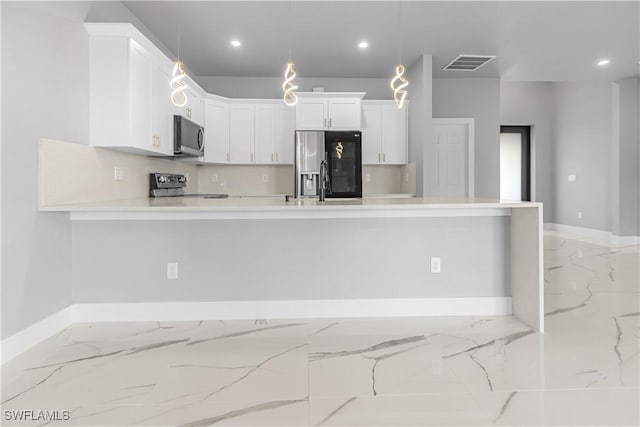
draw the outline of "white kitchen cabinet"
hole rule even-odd
[[[152,114],[151,121],[151,128],[153,144],[163,153],[167,155],[173,155],[173,121],[172,112],[169,99],[171,92],[169,84],[170,78],[170,74],[168,69],[158,64],[153,64],[152,69],[152,105],[151,110]]]
[[[408,146],[407,131],[408,117],[407,113],[409,104],[405,102],[405,107],[400,109],[396,106],[394,101],[392,105],[386,104],[382,106],[381,139],[382,162],[388,164],[407,164],[407,158]]]
[[[364,164],[406,164],[408,147],[407,133],[408,127],[408,113],[409,103],[405,101],[404,108],[398,109],[394,101],[363,101],[362,157]]]
[[[230,159],[229,132],[229,105],[225,102],[207,99],[205,103],[205,121],[204,125],[205,131],[205,149],[204,162],[209,163],[229,163]]]
[[[362,160],[363,164],[378,164],[381,159],[381,122],[382,110],[380,105],[363,102],[362,125],[361,133],[362,153]]]
[[[204,126],[204,118],[205,114],[204,109],[204,93],[200,91],[194,81],[187,76],[184,81],[187,86],[185,92],[187,96],[187,104],[182,107],[178,107],[174,106],[174,114],[181,115],[201,126]]]
[[[257,104],[255,107],[254,138],[255,148],[255,163],[273,163],[275,159],[274,151],[276,131],[276,120],[275,105],[271,104]]]
[[[171,89],[169,83],[171,78],[172,62],[155,46],[130,24],[94,23],[86,23],[85,27],[89,35],[90,142],[92,146],[110,148],[154,156],[173,156],[173,114],[180,114],[170,100]],[[188,79],[192,93],[191,120],[204,125],[204,92],[192,81]]]
[[[293,154],[295,127],[295,110],[279,102],[266,104],[255,104],[255,163],[268,164],[293,164]]]
[[[255,138],[254,131],[254,114],[255,108],[254,104],[231,104],[229,110],[229,141],[230,163],[241,164],[255,163],[254,142]]]
[[[293,164],[295,132],[295,109],[292,108],[281,103],[278,103],[275,108],[275,130],[274,163],[281,164]]]
[[[361,100],[365,93],[298,93],[299,101],[296,107],[296,130],[360,130],[361,126]]]

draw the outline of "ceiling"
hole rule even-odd
[[[434,55],[434,77],[498,77],[514,81],[557,81],[612,80],[638,74],[640,57],[640,10],[638,1],[501,1],[495,2],[473,1],[295,1],[225,1],[125,1],[124,5],[169,49],[177,56],[180,35],[179,54],[194,75],[273,77],[283,73],[291,39],[293,57],[299,77],[334,77],[389,78],[399,58],[400,43],[402,47],[402,62],[408,66],[424,53]],[[443,67],[459,54],[497,55],[496,59],[474,72],[442,71]],[[602,58],[611,59],[608,67],[598,67],[595,63]],[[242,42],[242,48],[233,48],[229,43],[234,37]],[[369,41],[369,48],[361,51],[356,45],[363,40]]]

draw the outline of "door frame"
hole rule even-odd
[[[533,126],[529,125],[500,125],[500,134],[507,133],[519,134],[521,138],[521,199],[524,201],[530,201],[535,200],[534,196],[533,177],[534,163],[532,152],[532,140]]]
[[[466,129],[466,140],[467,162],[467,166],[466,170],[467,174],[467,197],[475,197],[475,147],[474,136],[475,118],[432,118],[432,126],[441,125],[464,125]]]

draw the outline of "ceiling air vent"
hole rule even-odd
[[[490,61],[495,58],[495,56],[477,55],[460,55],[442,69],[444,70],[461,71],[474,71],[478,69]]]

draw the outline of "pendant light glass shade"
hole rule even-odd
[[[187,103],[188,100],[185,92],[187,88],[187,84],[183,81],[186,76],[184,69],[184,63],[180,60],[175,61],[172,73],[172,79],[170,80],[170,84],[172,91],[171,96],[171,100],[174,105],[178,107],[184,107]]]
[[[404,102],[408,92],[404,89],[408,86],[408,81],[404,78],[405,68],[402,64],[397,64],[395,71],[395,75],[391,81],[390,85],[393,92],[393,97],[399,109],[403,108]]]
[[[284,92],[283,99],[285,104],[289,106],[294,106],[298,103],[298,98],[295,91],[299,87],[292,81],[295,79],[296,75],[293,62],[288,62],[284,75],[285,80],[282,86]]]

